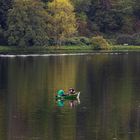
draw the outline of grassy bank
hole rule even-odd
[[[0,52],[1,54],[12,53],[76,53],[80,52],[78,53],[83,52],[83,53],[86,52],[92,52],[94,51],[91,46],[58,46],[52,47],[54,46],[48,47],[36,47],[20,48],[14,47],[4,46],[0,46]]]
[[[114,45],[113,47],[112,45],[112,50],[118,50],[119,51],[123,50],[127,50],[130,51],[128,50],[132,51],[130,50],[135,51],[140,51],[140,46],[136,46],[128,45]]]
[[[63,46],[51,47],[53,46],[49,47],[34,47],[22,48],[14,47],[4,46],[0,46],[0,52],[1,54],[12,53],[82,53],[80,52],[84,53],[97,51],[98,50],[94,50],[91,46]],[[140,51],[140,46],[131,46],[119,45],[115,45],[111,47],[113,49],[109,50],[101,50],[104,51]]]

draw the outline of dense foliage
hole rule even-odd
[[[38,46],[47,45],[45,46],[65,43],[68,44],[74,44],[80,40],[82,35],[86,41],[93,36],[103,36],[108,39],[115,40],[114,42],[120,44],[125,44],[140,45],[140,5],[139,0],[78,0],[0,0],[0,44],[5,44],[23,46],[29,46],[40,45]]]
[[[106,50],[112,49],[111,48],[109,44],[106,40],[107,39],[105,39],[101,36],[95,36],[97,37],[92,37],[91,39],[91,43],[93,47],[93,49],[98,50],[103,50],[101,49]]]
[[[61,46],[62,41],[66,39],[67,38],[71,37],[76,31],[76,20],[75,16],[74,9],[73,5],[68,1],[70,0],[56,0],[52,2],[49,2],[48,5],[48,20],[47,27],[49,35],[49,37],[53,39],[55,43],[56,44],[60,44]]]
[[[46,29],[46,16],[47,12],[45,12],[44,8],[44,4],[40,2],[36,1],[29,0],[27,1],[18,1],[14,3],[13,8],[9,10],[7,24],[8,22],[8,31],[7,29],[6,34],[8,41],[8,43],[11,45],[18,45],[22,47],[26,46],[39,45],[44,45],[46,44],[48,39]]]

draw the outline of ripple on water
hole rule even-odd
[[[11,54],[0,54],[0,57],[6,57],[10,58],[19,57],[24,57],[22,58],[27,57],[41,57],[56,56],[73,56],[78,55],[76,56],[85,55],[103,55],[101,54],[110,55],[116,55],[125,54],[129,54],[127,53],[113,52],[97,52],[93,53],[70,53],[66,54],[68,53],[62,54],[15,54],[17,55]]]

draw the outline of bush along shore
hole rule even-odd
[[[113,45],[108,41],[101,36],[98,36],[90,38],[82,37],[74,37],[66,40],[60,45],[56,45],[52,43],[50,46],[45,46],[47,45],[41,46],[27,46],[23,47],[15,46],[0,46],[0,51],[1,55],[3,53],[78,53],[82,52],[84,53],[88,52],[103,51],[107,52],[112,51],[125,51],[129,50],[134,51],[140,51],[140,46],[124,44],[122,45]]]
[[[107,40],[106,40],[101,36],[98,36],[90,38],[82,37],[75,37],[68,39],[67,39],[60,44],[62,45],[54,45],[56,44],[51,42],[51,45],[49,46],[44,45],[44,46],[31,46],[20,47],[6,46],[8,47],[1,46],[0,48],[0,52],[3,53],[9,52],[20,53],[20,52],[24,53],[28,52],[26,53],[53,53],[70,52],[91,52],[95,50],[112,50],[112,46],[109,44]]]

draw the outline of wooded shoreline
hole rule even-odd
[[[88,44],[91,43],[96,49],[100,47],[104,49],[106,47],[108,50],[108,44],[123,44],[136,45],[140,46],[140,5],[138,0],[115,0],[77,0],[25,0],[0,0],[0,45],[15,46],[23,47],[28,46],[29,48],[32,46],[45,46],[78,45]],[[131,49],[131,47],[127,47],[127,49]]]

